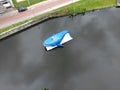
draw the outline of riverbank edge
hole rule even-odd
[[[99,9],[95,9],[81,13],[75,14],[76,15],[72,14],[67,14],[56,16],[53,14],[54,15],[43,16],[43,17],[36,20],[33,20],[19,26],[4,32],[0,34],[0,40],[4,40],[3,39],[8,37],[14,34],[24,30],[31,27],[35,25],[46,21],[52,19],[61,17],[65,16],[69,16],[72,17],[77,15],[82,14],[84,15],[85,13],[90,12],[94,10],[94,11],[97,10],[101,10],[107,8],[112,8],[110,7],[106,7]],[[114,7],[113,5],[112,7]]]

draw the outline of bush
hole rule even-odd
[[[77,14],[86,12],[86,8],[71,8],[73,9],[69,9],[71,15],[76,15]]]

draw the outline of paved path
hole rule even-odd
[[[28,8],[28,10],[24,12],[18,13],[20,12],[14,11],[12,12],[2,16],[0,16],[0,28],[2,28],[10,25],[14,23],[20,22],[20,21],[33,17],[37,15],[39,15],[54,9],[67,5],[74,2],[78,1],[80,0],[47,0],[45,1],[40,3],[32,6]]]

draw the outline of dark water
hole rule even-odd
[[[120,90],[120,9],[112,8],[107,9],[93,12],[90,12],[83,16],[79,15],[72,18],[66,17],[50,20],[41,24],[35,26],[26,31],[22,32],[0,42],[0,90],[40,90],[43,88],[48,88],[51,90]],[[47,38],[50,35],[56,32],[63,30],[64,29],[69,29],[73,37],[73,40],[65,44],[64,48],[57,48],[49,52],[45,51],[42,45],[43,40]]]

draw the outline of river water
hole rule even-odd
[[[120,90],[120,9],[114,8],[108,8],[108,9],[93,11],[95,12],[89,12],[84,15],[78,15],[72,18],[70,17],[64,17],[53,19],[29,28],[23,32],[21,32],[6,39],[1,41],[0,44],[0,90],[40,90],[43,88],[47,88],[51,90]],[[44,50],[42,43],[48,36],[56,32],[63,30],[64,29],[68,29],[74,39],[65,44],[63,48],[57,48],[48,52]]]

